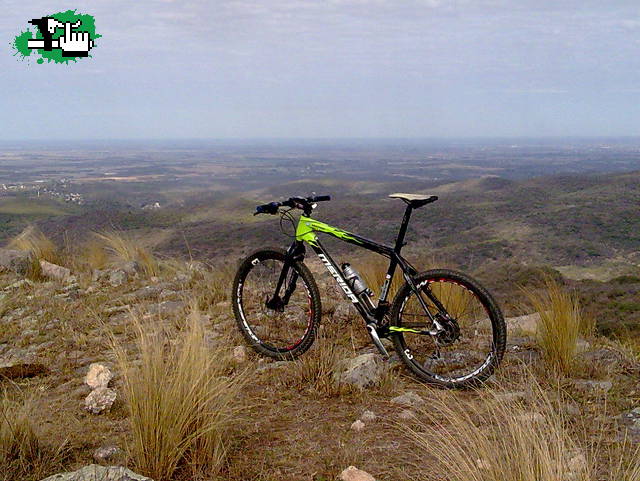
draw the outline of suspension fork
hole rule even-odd
[[[285,282],[294,262],[303,260],[305,255],[305,248],[303,243],[299,241],[294,241],[287,251],[284,264],[277,283],[273,296],[265,303],[268,308],[282,311],[287,304],[295,289],[298,273],[294,270],[282,298],[279,294],[282,287]]]

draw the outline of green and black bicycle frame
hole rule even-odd
[[[311,218],[310,211],[306,211],[299,219],[296,231],[296,238],[287,251],[287,256],[273,296],[266,304],[268,308],[282,311],[296,287],[297,275],[296,271],[289,268],[294,261],[302,262],[306,256],[305,243],[309,244],[365,321],[367,329],[374,343],[384,357],[388,357],[388,353],[379,338],[387,337],[397,331],[434,336],[444,331],[443,322],[447,322],[450,318],[445,308],[426,285],[419,289],[414,281],[417,271],[407,260],[402,257],[401,252],[412,211],[412,206],[408,204],[393,248],[388,246],[331,226]],[[316,234],[320,232],[328,234],[338,239],[389,258],[390,262],[377,304],[374,306],[367,293],[356,295],[351,288],[341,269],[322,245]],[[404,279],[414,294],[432,325],[432,329],[425,329],[423,323],[419,325],[404,325],[400,327],[390,327],[385,319],[390,309],[388,298],[392,279],[398,266],[401,270]],[[422,294],[424,293],[439,312],[432,313]],[[284,293],[279,295],[284,284]]]

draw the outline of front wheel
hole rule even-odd
[[[272,248],[257,251],[248,256],[241,264],[234,279],[232,295],[232,305],[238,327],[247,341],[257,352],[275,359],[284,360],[293,359],[305,352],[313,343],[321,318],[321,303],[318,288],[308,268],[301,262],[287,260],[286,252],[280,249]]]
[[[408,368],[425,382],[445,387],[472,387],[487,379],[494,371],[503,358],[506,342],[506,328],[502,313],[491,295],[479,283],[463,273],[449,270],[431,270],[418,275],[414,280],[417,289],[429,310],[444,330],[435,335],[433,323],[424,310],[414,291],[405,283],[395,297],[391,310],[389,327],[396,351]]]

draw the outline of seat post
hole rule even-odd
[[[407,203],[407,207],[405,211],[403,219],[396,239],[395,250],[396,253],[400,253],[401,250],[404,244],[404,239],[408,226],[411,215],[413,209],[410,203]]]

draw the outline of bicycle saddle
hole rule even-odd
[[[422,194],[395,193],[394,193],[389,195],[390,198],[398,198],[402,200],[413,208],[418,208],[430,203],[434,202],[439,199],[436,195]]]

